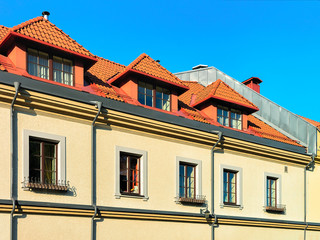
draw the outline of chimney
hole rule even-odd
[[[260,86],[259,84],[263,81],[260,78],[256,77],[252,77],[242,82],[244,84],[248,87],[252,89],[258,93],[260,93]]]
[[[43,10],[42,15],[47,21],[50,14],[48,11],[44,11]]]
[[[193,67],[192,70],[200,69],[204,68],[208,68],[208,65],[200,64],[198,65]]]

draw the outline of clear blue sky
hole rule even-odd
[[[320,121],[320,112],[318,108],[318,93],[320,89],[320,46],[320,1],[193,1],[183,0],[169,1],[165,0],[159,1],[117,1],[44,1],[0,0],[0,24],[10,27],[40,15],[45,9],[51,13],[49,20],[60,28],[94,54],[127,65],[143,52],[155,59],[160,59],[163,66],[173,73],[188,70],[199,64],[206,64],[217,68],[238,80],[242,81],[252,76],[256,76],[262,79],[261,92],[264,96],[295,113]]]

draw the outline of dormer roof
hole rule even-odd
[[[239,106],[239,108],[244,108],[249,112],[254,112],[259,110],[258,107],[234,90],[221,80],[219,78],[218,80],[214,82],[206,87],[201,91],[198,92],[195,101],[191,106],[196,107],[211,99],[220,101],[225,102],[231,104],[235,106]]]
[[[149,56],[147,54],[143,53],[131,63],[127,66],[125,70],[109,80],[107,81],[110,83],[114,84],[118,81],[125,75],[130,72],[140,73],[141,74],[155,79],[166,83],[175,87],[181,91],[182,92],[184,92],[189,89],[183,82],[183,81],[170,72]]]
[[[11,28],[0,27],[0,50],[12,37],[19,37],[24,38],[38,42],[67,51],[74,54],[83,56],[84,57],[94,59],[94,55],[70,37],[48,20],[41,16],[42,17],[37,17],[20,24]]]

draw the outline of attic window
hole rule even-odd
[[[221,125],[237,129],[241,130],[242,128],[242,117],[241,112],[237,110],[219,106],[217,109],[217,120]]]
[[[33,49],[28,48],[27,52],[28,56],[27,60],[28,60],[27,66],[28,72],[31,75],[61,83],[71,86],[75,85],[74,84],[74,74],[73,63],[71,60],[63,58],[46,53]]]
[[[160,109],[167,111],[170,111],[171,109],[170,91],[168,89],[151,84],[147,83],[143,81],[139,81],[138,94],[138,100],[141,104]]]

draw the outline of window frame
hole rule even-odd
[[[235,207],[240,209],[241,211],[243,208],[243,172],[242,168],[228,165],[220,165],[220,206],[221,208],[228,207]],[[231,204],[227,202],[225,204],[224,199],[224,172],[225,170],[233,172],[236,172],[236,190],[235,188],[236,194],[236,202]]]
[[[53,142],[57,144],[56,151],[57,151],[56,156],[57,160],[56,171],[57,171],[56,176],[56,184],[53,185],[59,185],[59,183],[67,184],[66,183],[66,137],[47,133],[24,129],[23,134],[23,168],[22,166],[23,172],[23,178],[24,182],[29,179],[30,159],[29,152],[30,154],[29,143],[31,139],[36,139],[48,142]],[[29,188],[23,187],[27,189]]]
[[[277,174],[265,172],[264,175],[264,200],[263,200],[265,208],[267,207],[271,207],[276,208],[281,205],[282,205],[282,176],[279,174]],[[274,206],[268,205],[267,195],[268,197],[267,190],[267,182],[268,178],[272,179],[276,179],[276,206]]]
[[[148,200],[149,199],[148,192],[148,180],[147,171],[148,155],[147,151],[140,150],[126,147],[118,146],[116,146],[115,149],[115,199],[119,199],[123,197],[134,198],[140,198],[144,200]],[[120,157],[121,153],[125,153],[129,155],[138,156],[140,156],[140,189],[139,194],[133,194],[121,193],[120,186]]]
[[[70,61],[72,64],[71,68],[72,70],[72,85],[66,84],[61,82],[61,84],[63,84],[69,86],[75,86],[75,63],[73,59],[71,58],[69,58],[63,57],[63,53],[62,55],[57,55],[52,51],[44,51],[37,49],[39,48],[27,47],[26,56],[26,69],[28,73],[29,74],[33,76],[52,81],[58,83],[60,83],[54,80],[54,73],[53,75],[54,70],[53,67],[54,57],[62,59],[62,61]],[[29,54],[29,51],[35,51],[39,53],[40,52],[48,55],[48,78],[43,78],[29,73],[29,62],[28,58]],[[66,71],[62,71],[63,73]]]
[[[158,85],[155,83],[148,83],[147,81],[139,80],[138,81],[138,90],[137,99],[139,103],[145,106],[151,107],[165,111],[171,112],[172,110],[172,92],[167,88],[160,85]],[[139,93],[140,95],[139,87],[141,86],[140,83],[144,83],[145,87],[143,88],[147,89],[147,84],[152,86],[152,106],[142,103],[139,100]],[[158,108],[157,105],[157,100],[161,100],[161,104],[163,108],[163,100],[164,100],[163,96],[164,92],[158,92],[157,89],[157,88],[161,88],[163,90],[167,90],[169,93],[169,101],[168,99],[169,105],[169,110],[164,109],[162,108]],[[146,96],[150,96],[150,95],[146,93],[142,93],[140,94],[145,96],[145,103],[147,103]],[[160,98],[157,97],[157,93],[160,93],[162,97]]]
[[[140,175],[141,169],[141,155],[138,155],[121,151],[120,154],[120,162],[121,160],[121,158],[124,154],[126,157],[126,179],[127,177],[126,184],[126,191],[122,191],[121,188],[121,179],[120,182],[120,193],[123,195],[135,195],[140,196],[141,194],[141,173]],[[132,174],[130,170],[131,170],[131,157],[137,159],[139,181],[138,179],[138,193],[131,192],[129,191],[131,183]],[[121,177],[121,162],[120,163],[120,179]]]
[[[239,110],[222,106],[218,105],[220,106],[217,106],[217,122],[223,126],[229,127],[233,129],[242,130],[243,130],[243,113]],[[222,111],[227,111],[228,115],[228,126],[224,125],[223,124],[219,122],[219,116],[224,118],[224,116],[219,115],[219,109],[224,110]],[[235,128],[231,126],[233,124],[231,124],[233,119],[237,121],[240,121],[241,125],[240,123],[241,128]],[[239,114],[240,116],[240,120],[235,119],[231,117],[232,115],[231,113]]]
[[[237,177],[238,171],[236,171],[228,169],[223,169],[223,204],[226,205],[237,205],[237,192],[238,194],[237,188],[238,184]],[[232,183],[229,180],[230,174],[234,174],[235,176],[235,191],[234,189],[235,200],[233,203],[230,198],[231,186]],[[225,187],[225,183],[227,183],[227,196],[228,201],[225,201],[225,190],[224,192]],[[227,174],[227,182],[226,182],[224,178],[226,172]]]
[[[176,159],[176,203],[181,204],[180,197],[180,176],[179,178],[180,172],[180,163],[183,163],[187,165],[194,166],[195,168],[195,199],[194,197],[195,200],[197,196],[202,196],[202,162],[203,161],[194,159],[177,156]]]

